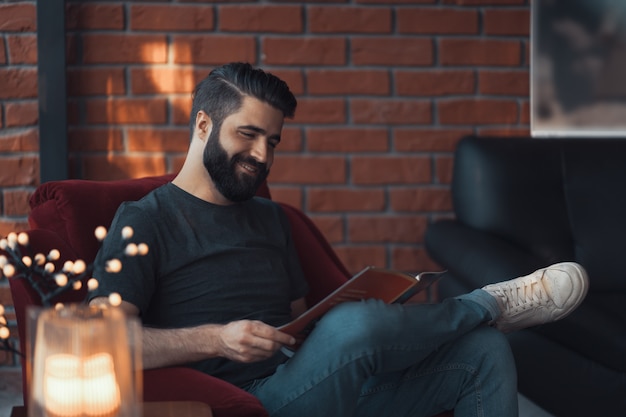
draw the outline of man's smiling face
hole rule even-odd
[[[253,197],[259,187],[267,177],[274,158],[274,149],[280,141],[280,135],[284,120],[282,112],[268,104],[252,97],[245,96],[240,109],[225,118],[220,126],[214,124],[204,149],[203,162],[217,189],[226,199],[232,202],[239,202],[247,200]]]

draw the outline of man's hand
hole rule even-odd
[[[291,336],[281,332],[275,328],[259,321],[242,320],[229,323],[223,326],[218,336],[219,356],[221,356],[235,361],[247,363],[254,362],[269,358],[283,345],[291,345],[295,343],[295,339]]]

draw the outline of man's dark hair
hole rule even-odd
[[[209,115],[215,128],[219,129],[225,117],[235,112],[241,107],[244,95],[250,96],[267,103],[282,112],[285,118],[293,118],[297,104],[296,99],[285,82],[273,74],[254,68],[249,63],[230,63],[212,70],[209,75],[198,84],[193,93],[193,102],[190,120],[191,135],[193,135],[197,113],[202,110]]]

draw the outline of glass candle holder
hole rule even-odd
[[[127,316],[117,307],[93,307],[81,304],[73,304],[53,309],[29,309],[27,359],[29,379],[27,385],[29,390],[28,417],[136,417],[141,415],[142,380],[141,375],[141,329],[137,318]]]

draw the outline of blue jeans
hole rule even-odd
[[[442,411],[454,409],[456,417],[484,416],[513,417],[518,414],[515,364],[507,341],[500,332],[485,324],[498,317],[499,311],[495,299],[480,289],[463,296],[434,304],[387,305],[377,300],[340,304],[324,316],[299,350],[272,375],[252,384],[247,390],[259,398],[271,416],[292,417],[324,416],[329,417],[430,417]]]

